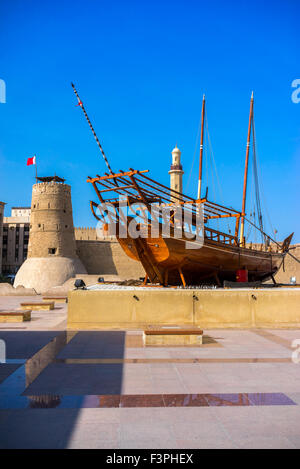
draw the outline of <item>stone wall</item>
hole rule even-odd
[[[106,275],[116,275],[122,279],[138,279],[145,276],[145,272],[140,263],[131,259],[126,255],[116,239],[117,238],[112,238],[109,240],[76,240],[77,254],[89,274]]]
[[[95,228],[87,227],[77,227],[79,228],[74,228],[75,235],[75,239],[78,240],[98,240],[98,238],[97,233]]]
[[[115,236],[103,236],[102,232],[93,228],[88,228],[80,227],[75,229],[76,251],[78,256],[87,270],[88,274],[101,276],[110,275],[118,276],[121,280],[130,279],[138,279],[145,276],[145,272],[140,263],[131,259],[124,253]]]
[[[300,285],[300,263],[295,260],[287,253],[283,264],[278,272],[275,277],[276,282],[281,283],[289,283],[292,276],[296,277],[296,282]],[[290,253],[298,259],[300,259],[300,244],[296,244],[292,246]]]
[[[75,239],[78,240],[101,240],[105,239],[106,240],[115,239],[115,236],[109,235],[109,231],[105,231],[101,228],[97,228],[85,227],[76,227],[78,228],[74,228],[75,235]]]

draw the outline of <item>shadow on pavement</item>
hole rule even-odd
[[[53,332],[41,331],[0,331],[0,338],[6,342],[6,363],[0,365],[0,448],[66,448],[74,428],[81,408],[88,406],[87,401],[96,399],[100,407],[106,407],[106,395],[109,402],[115,395],[120,396],[122,388],[123,364],[90,364],[86,363],[76,364],[65,363],[64,360],[77,358],[84,359],[94,358],[99,359],[123,359],[125,347],[125,331],[93,331],[75,332],[57,331]],[[58,363],[54,362],[57,358],[62,360]]]

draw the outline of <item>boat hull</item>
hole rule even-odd
[[[142,263],[148,277],[152,283],[157,283],[173,285],[179,285],[183,283],[194,285],[205,283],[222,284],[223,280],[236,281],[236,274],[239,269],[248,269],[248,281],[263,281],[269,279],[276,274],[284,259],[284,253],[260,251],[227,244],[205,239],[202,247],[196,242],[171,237],[167,238],[141,238],[135,239],[129,237],[117,239],[127,255],[133,259]]]

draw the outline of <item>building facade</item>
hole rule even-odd
[[[29,231],[30,221],[30,207],[12,207],[10,217],[3,217],[2,249],[2,274],[15,274],[26,259],[28,254]]]
[[[3,241],[3,221],[4,209],[5,203],[0,201],[0,275],[2,272],[2,259]]]

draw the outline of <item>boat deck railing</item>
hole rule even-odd
[[[205,238],[210,240],[229,245],[233,246],[237,246],[238,244],[238,238],[235,236],[225,233],[219,231],[211,228],[205,227],[204,231],[205,233]]]

